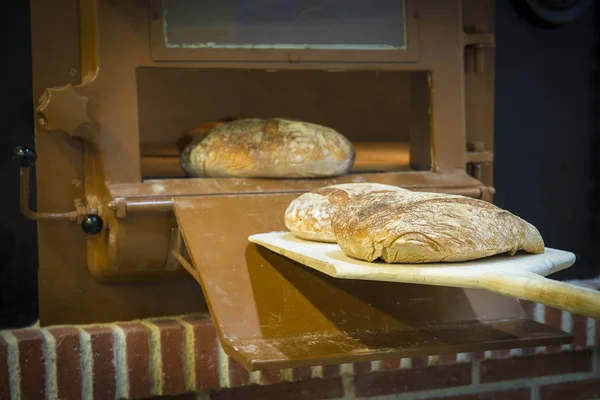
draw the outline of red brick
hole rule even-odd
[[[265,386],[253,385],[242,387],[217,391],[211,394],[211,400],[244,400],[248,399],[275,400],[283,399],[290,400],[335,399],[343,398],[344,394],[343,386],[340,377],[331,379],[313,379],[292,383],[288,382]]]
[[[495,359],[504,359],[509,357],[510,355],[510,350],[508,349],[504,349],[500,350],[496,350],[492,351],[492,358]]]
[[[217,341],[217,335],[215,327],[211,321],[203,317],[196,316],[185,318],[185,321],[193,325],[194,329],[195,363],[196,387],[198,391],[202,391],[219,388],[218,356]]]
[[[423,357],[413,357],[411,360],[411,367],[414,368],[424,368],[428,366],[429,364],[429,357],[425,356],[421,356]]]
[[[536,348],[534,347],[527,347],[522,349],[522,355],[525,356],[532,356],[536,354]]]
[[[524,300],[519,300],[519,302],[523,311],[524,315],[527,319],[535,319],[535,309],[536,303],[530,301]]]
[[[353,374],[363,374],[371,372],[371,363],[369,362],[359,362],[353,364]]]
[[[165,320],[157,320],[152,322],[160,329],[161,354],[162,360],[162,386],[164,395],[173,395],[185,393],[186,389],[185,380],[184,355],[183,353],[184,347],[184,330],[182,325],[176,321],[167,319]]]
[[[9,371],[8,368],[8,344],[0,336],[0,399],[10,399]]]
[[[438,359],[440,365],[451,365],[457,363],[457,354],[442,354],[444,355],[439,355]]]
[[[134,399],[149,398],[151,393],[150,351],[150,333],[147,327],[140,323],[125,323],[118,326],[124,331],[126,344],[126,358],[129,381],[129,396]]]
[[[247,385],[250,379],[249,372],[240,365],[237,361],[232,358],[229,358],[229,372],[230,386],[234,387],[239,386]]]
[[[392,371],[375,372],[370,374],[355,376],[355,392],[357,396],[373,396],[397,393],[402,393],[421,390],[452,387],[471,384],[471,364],[457,364],[453,365],[432,367],[415,369],[403,369]]]
[[[116,374],[114,362],[114,341],[113,332],[110,327],[99,326],[95,327],[90,327],[85,329],[90,336],[91,347],[93,362],[92,376],[93,378],[93,392],[94,398],[106,399],[115,397],[116,389]]]
[[[323,378],[332,378],[340,376],[340,365],[327,365],[323,366]]]
[[[390,359],[386,360],[382,360],[380,364],[381,370],[395,370],[400,368],[401,360],[399,359]]]
[[[519,388],[521,389],[503,390],[481,393],[450,396],[434,398],[429,400],[530,400],[531,396],[530,389],[528,388]]]
[[[574,349],[583,349],[587,348],[587,319],[589,318],[576,314],[572,314],[572,325],[573,345]]]
[[[584,400],[600,398],[600,379],[590,379],[590,380],[566,382],[548,385],[540,387],[540,400]]]
[[[78,329],[70,327],[62,327],[58,328],[49,328],[48,331],[52,334],[55,339],[56,357],[56,367],[57,381],[58,397],[62,399],[72,399],[74,400],[81,399],[82,395],[81,353],[80,336]]]
[[[261,383],[266,385],[275,384],[281,382],[281,371],[279,370],[263,370],[261,373]]]
[[[292,373],[292,379],[294,382],[303,380],[307,380],[311,378],[312,376],[312,369],[309,367],[299,367],[297,368],[293,368]]]
[[[490,382],[525,378],[530,377],[562,374],[579,372],[590,371],[592,366],[592,353],[589,351],[580,351],[576,352],[566,352],[557,354],[510,358],[506,359],[492,360],[486,360],[481,363],[481,382]]]
[[[40,331],[33,329],[26,329],[24,330],[12,331],[18,343],[20,368],[21,374],[21,383],[20,387],[21,393],[21,398],[30,399],[45,398],[45,376],[44,353],[43,345],[44,341],[43,335]]]
[[[545,324],[558,329],[561,329],[562,321],[562,311],[558,309],[546,306],[545,307]],[[546,351],[548,354],[553,353],[557,353],[561,352],[561,345],[551,345],[546,347]]]

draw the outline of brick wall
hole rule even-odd
[[[386,399],[466,399],[470,400],[509,399],[575,400],[600,398],[600,322],[533,303],[523,303],[525,311],[533,318],[572,333],[575,339],[571,345],[411,358],[352,364],[249,373],[222,352],[219,345],[214,327],[206,316],[198,315],[99,325],[34,328],[0,332],[0,399],[109,399],[122,398],[141,399],[153,397],[180,399],[323,399],[350,398]]]

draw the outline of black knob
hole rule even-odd
[[[15,159],[19,162],[20,166],[24,168],[28,168],[34,165],[36,161],[37,157],[36,152],[31,147],[22,145],[16,148],[13,153]]]
[[[82,228],[84,232],[91,235],[95,235],[101,232],[103,227],[103,221],[101,217],[95,214],[86,215],[81,224]]]

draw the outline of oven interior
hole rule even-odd
[[[136,74],[137,79],[141,169],[141,179],[184,177],[179,164],[179,156],[182,149],[189,141],[189,131],[211,127],[210,123],[245,117],[262,118],[286,117],[319,124],[333,128],[348,138],[356,148],[357,156],[352,173],[398,172],[411,170],[409,146],[410,134],[410,80],[427,80],[428,74],[406,71],[347,71],[333,72],[320,70],[296,71],[279,71],[219,69],[139,68]],[[429,130],[417,133],[429,137]]]

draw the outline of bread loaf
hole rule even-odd
[[[310,123],[284,119],[262,119],[253,118],[236,120],[212,129],[203,136],[190,143],[183,151],[181,157],[181,167],[189,177],[238,177],[293,178],[331,177],[344,174],[350,171],[355,159],[355,150],[351,143],[343,136],[331,128]]]
[[[394,192],[366,194],[345,203],[332,218],[331,226],[337,242],[343,251],[350,256],[367,261],[382,260],[388,263],[456,262],[470,260],[503,253],[514,254],[521,249],[530,253],[544,253],[544,241],[536,228],[519,217],[488,202],[457,195],[412,192],[408,195]]]
[[[376,183],[350,183],[327,186],[312,192],[305,193],[293,200],[285,211],[284,220],[286,226],[295,236],[309,240],[328,242],[336,242],[331,227],[331,218],[338,208],[350,199],[369,193],[394,191],[407,193],[409,190],[394,186]]]

